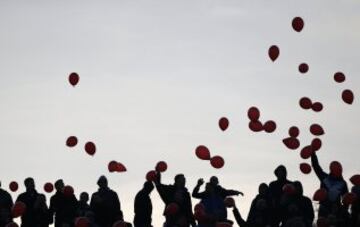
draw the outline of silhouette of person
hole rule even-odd
[[[233,196],[244,195],[243,193],[237,190],[226,189],[221,186],[220,186],[218,178],[216,176],[212,176],[209,181],[212,186],[214,187],[215,193],[216,193],[222,197],[222,199],[224,199],[229,196]]]
[[[11,209],[13,205],[13,201],[11,195],[6,191],[1,188],[1,181],[0,184],[0,227],[3,227],[12,222]]]
[[[77,215],[80,217],[85,217],[86,213],[90,211],[91,211],[90,205],[88,204],[89,198],[89,194],[87,192],[83,192],[80,194],[79,201],[79,205]]]
[[[272,213],[271,215],[272,219],[271,222],[271,226],[276,227],[278,227],[281,221],[281,219],[282,213],[281,215],[280,199],[282,198],[284,185],[291,183],[287,178],[287,171],[285,166],[281,165],[279,165],[274,171],[274,173],[277,178],[277,180],[270,183],[269,186],[269,197],[272,209],[271,208]]]
[[[174,185],[165,185],[161,183],[161,175],[159,171],[157,174],[157,178],[155,182],[156,188],[161,198],[165,205],[164,216],[166,217],[166,221],[163,227],[170,227],[177,226],[186,227],[191,226],[195,227],[196,225],[192,210],[191,198],[187,188],[185,187],[186,181],[184,174],[177,174],[174,179]],[[166,215],[166,207],[172,203],[176,203],[179,208],[175,215]]]
[[[21,227],[33,227],[37,225],[36,220],[36,213],[34,207],[34,206],[39,194],[37,192],[35,188],[35,184],[34,179],[29,177],[24,180],[24,184],[26,188],[26,191],[18,196],[17,201],[23,202],[26,206],[25,213],[22,215],[21,220]]]
[[[356,227],[360,226],[360,191],[360,186],[353,186],[351,190],[356,195],[358,199],[356,199],[354,203],[351,206],[351,218],[350,216],[351,222],[351,227]]]
[[[52,217],[48,207],[46,203],[46,198],[44,194],[39,194],[36,199],[34,206],[34,211],[36,223],[36,226],[33,227],[48,227],[49,225],[52,221]]]
[[[95,223],[102,227],[111,227],[115,222],[119,220],[123,220],[123,215],[121,209],[120,202],[117,193],[112,190],[108,187],[108,182],[106,176],[102,176],[98,179],[97,183],[99,187],[98,191],[94,193],[91,198],[90,206],[95,216]]]
[[[153,191],[154,187],[153,183],[149,181],[146,181],[143,186],[143,187],[137,194],[135,198],[134,207],[134,214],[135,212],[134,221],[134,227],[152,227],[151,222],[152,224],[152,217],[151,219],[152,213],[152,204],[150,196],[150,193]]]
[[[311,157],[311,162],[315,173],[320,181],[320,187],[326,189],[327,193],[327,198],[325,201],[321,201],[318,213],[318,217],[326,217],[330,214],[334,204],[337,206],[341,206],[341,196],[348,192],[348,188],[346,183],[342,176],[342,168],[339,173],[335,173],[332,169],[330,163],[330,173],[325,173],[320,165],[315,151]]]

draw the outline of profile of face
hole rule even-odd
[[[80,202],[85,203],[87,203],[89,199],[89,197],[88,193],[84,192],[83,191],[80,195]]]
[[[219,181],[217,177],[216,176],[212,176],[210,179],[210,183],[215,186],[217,186],[219,183]]]

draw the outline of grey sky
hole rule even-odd
[[[101,173],[109,176],[110,184],[119,194],[126,219],[131,221],[133,215],[132,200],[144,181],[144,175],[160,160],[168,161],[169,169],[164,176],[164,181],[171,183],[175,173],[183,172],[187,177],[188,189],[192,189],[199,177],[208,178],[216,173],[225,187],[241,189],[246,197],[235,199],[242,211],[246,213],[259,183],[274,180],[273,169],[282,162],[289,168],[289,178],[303,180],[306,194],[310,196],[319,184],[314,174],[303,176],[298,169],[298,164],[302,161],[296,151],[288,151],[281,143],[291,125],[299,125],[303,146],[311,141],[308,129],[310,124],[317,122],[323,125],[326,131],[319,157],[325,169],[333,159],[343,162],[345,178],[360,172],[358,163],[359,107],[356,94],[360,94],[359,62],[360,56],[360,3],[356,1],[267,1],[216,0],[100,1],[19,1],[1,0],[0,5],[0,177],[4,187],[12,180],[22,181],[26,176],[35,176],[40,192],[43,184],[61,177],[68,183],[76,187],[76,193],[86,190],[92,192],[96,190],[95,182]],[[262,112],[262,120],[275,120],[279,126],[274,134],[254,134],[248,130],[247,109],[255,104]],[[225,168],[213,170],[208,163],[195,159],[194,150],[198,144],[207,145],[213,154],[221,154],[226,160]],[[303,96],[322,101],[325,107],[322,113],[301,110],[298,106],[298,99]],[[122,174],[107,174],[106,165],[114,158],[127,166],[129,172]],[[156,192],[152,195],[156,207],[153,217],[155,227],[164,221],[161,215],[163,206]],[[356,95],[354,105],[348,106],[341,101],[341,90],[351,88]],[[291,29],[291,19],[299,15],[305,19],[305,28],[300,34]],[[89,140],[96,142],[99,152],[93,157],[87,156],[81,147]],[[281,50],[279,59],[273,64],[267,57],[267,49],[275,43]],[[79,72],[81,82],[73,89],[67,82],[68,73]],[[69,149],[63,145],[69,135],[76,135],[80,140],[77,148]],[[230,121],[229,131],[221,132],[217,126],[217,120],[226,115]],[[335,71],[343,71],[347,77],[346,83],[336,84],[332,78]],[[309,73],[301,76],[296,69],[300,62],[307,62],[310,67]]]

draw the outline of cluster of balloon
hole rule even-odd
[[[84,217],[77,217],[75,220],[75,227],[89,227],[90,225],[90,220],[89,222],[88,218]]]
[[[342,100],[346,103],[350,105],[353,103],[354,99],[354,95],[352,91],[348,89],[344,90],[343,89],[342,96]],[[337,72],[334,74],[334,78],[335,82],[339,83],[343,83],[346,79],[345,75],[341,72]]]
[[[75,87],[78,83],[80,78],[78,74],[74,72],[73,72],[69,75],[68,79],[69,83],[73,86]]]
[[[165,172],[167,170],[168,166],[166,162],[164,161],[160,161],[156,164],[155,169],[156,170],[152,170],[148,172],[147,173],[145,177],[147,181],[156,181],[157,177],[157,172]]]
[[[284,146],[285,145],[288,149],[295,150],[300,146],[300,142],[297,137],[299,136],[300,132],[300,130],[295,126],[291,126],[288,131],[289,137],[283,139]]]
[[[302,173],[307,174],[309,174],[310,173],[312,169],[310,165],[307,163],[300,163],[299,167]]]
[[[195,149],[195,153],[198,158],[202,160],[210,160],[211,157],[209,149],[205,146],[204,145],[200,145]]]
[[[48,182],[44,184],[44,191],[48,193],[49,193],[53,192],[54,188],[53,184],[49,182]]]
[[[127,170],[125,166],[121,163],[113,160],[112,162],[111,160],[108,164],[108,168],[109,172],[126,172]]]
[[[234,207],[235,206],[235,202],[233,198],[231,197],[226,197],[224,201],[225,206],[229,208]]]
[[[359,174],[355,174],[357,175],[353,175],[350,179],[350,182],[355,186],[360,186],[360,175]]]
[[[65,197],[72,197],[74,194],[74,190],[72,186],[68,185],[66,185],[63,189],[63,193]]]
[[[211,158],[210,161],[211,166],[217,169],[219,169],[223,167],[225,163],[224,159],[220,156],[215,156]]]
[[[313,124],[310,126],[310,130],[311,134],[315,135],[316,136],[320,136],[325,134],[325,133],[321,125],[317,124]]]
[[[17,191],[19,187],[17,182],[13,181],[9,184],[9,187],[10,191],[15,192]]]
[[[280,51],[278,46],[274,45],[273,45],[269,48],[268,53],[268,54],[270,58],[273,62],[279,57]]]
[[[219,123],[218,121],[219,128],[223,131],[224,131],[228,128],[229,124],[229,120],[225,117],[221,117],[223,118],[220,118]]]
[[[75,147],[77,145],[78,141],[77,137],[73,136],[70,136],[66,141],[66,145],[69,147]]]
[[[275,122],[271,120],[267,121],[263,124],[262,123],[259,119],[260,117],[260,112],[258,108],[253,106],[248,109],[248,113],[247,114],[250,121],[249,124],[249,129],[255,132],[259,132],[263,130],[268,133],[271,133],[275,131],[277,126]]]
[[[93,156],[96,152],[96,147],[94,143],[90,141],[86,143],[84,147],[85,150],[87,154],[90,154],[88,155]]]
[[[24,214],[26,210],[26,206],[25,203],[21,202],[22,201],[16,201],[11,210],[12,217],[15,218],[20,217]]]
[[[323,109],[323,104],[320,102],[316,102],[312,103],[311,99],[307,97],[302,97],[299,101],[299,103],[300,107],[306,110],[311,109],[315,112],[321,112]]]
[[[356,194],[352,192],[347,192],[349,193],[345,193],[342,198],[342,203],[346,206],[352,205],[357,199],[358,199]]]
[[[313,196],[313,200],[316,201],[320,202],[326,200],[327,196],[327,192],[326,189],[322,188],[321,188],[316,191],[315,192]]]
[[[178,210],[179,212],[179,208],[178,204],[173,202],[173,203],[168,204],[166,208],[164,213],[165,213],[166,216],[172,216],[176,214],[177,214]]]

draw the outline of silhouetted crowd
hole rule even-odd
[[[236,205],[232,196],[244,195],[240,191],[227,189],[221,186],[217,177],[213,176],[206,182],[204,191],[200,190],[204,183],[204,179],[199,179],[191,195],[186,187],[186,180],[183,174],[176,175],[173,184],[168,185],[161,183],[161,173],[157,171],[156,178],[152,181],[146,181],[141,189],[136,195],[134,203],[134,218],[133,223],[125,222],[117,193],[110,189],[106,177],[101,175],[97,183],[99,187],[98,191],[93,193],[89,203],[89,194],[85,192],[81,193],[78,200],[70,189],[66,189],[63,180],[57,180],[54,184],[56,191],[51,197],[49,207],[47,204],[45,195],[38,193],[35,188],[35,181],[31,178],[27,178],[24,182],[26,189],[24,193],[20,194],[14,203],[9,193],[0,188],[0,227],[10,227],[17,226],[12,219],[21,215],[21,227],[46,227],[54,223],[55,227],[128,227],[133,225],[137,227],[152,227],[152,202],[150,196],[155,187],[164,205],[163,214],[165,218],[164,227],[228,227],[237,225],[241,227],[309,227],[313,226],[352,227],[360,227],[360,200],[354,200],[350,205],[343,202],[343,196],[348,192],[348,188],[340,170],[334,171],[332,165],[328,174],[320,167],[317,156],[313,153],[311,160],[313,168],[320,182],[320,188],[326,193],[320,203],[316,222],[311,199],[303,195],[303,187],[300,181],[291,181],[287,179],[287,170],[282,164],[273,171],[277,179],[269,184],[261,183],[258,189],[258,193],[252,202],[247,219],[243,218]],[[351,190],[360,199],[360,186],[353,186]],[[236,223],[230,220],[227,208],[231,208]],[[193,207],[191,198],[198,199],[198,203]]]

